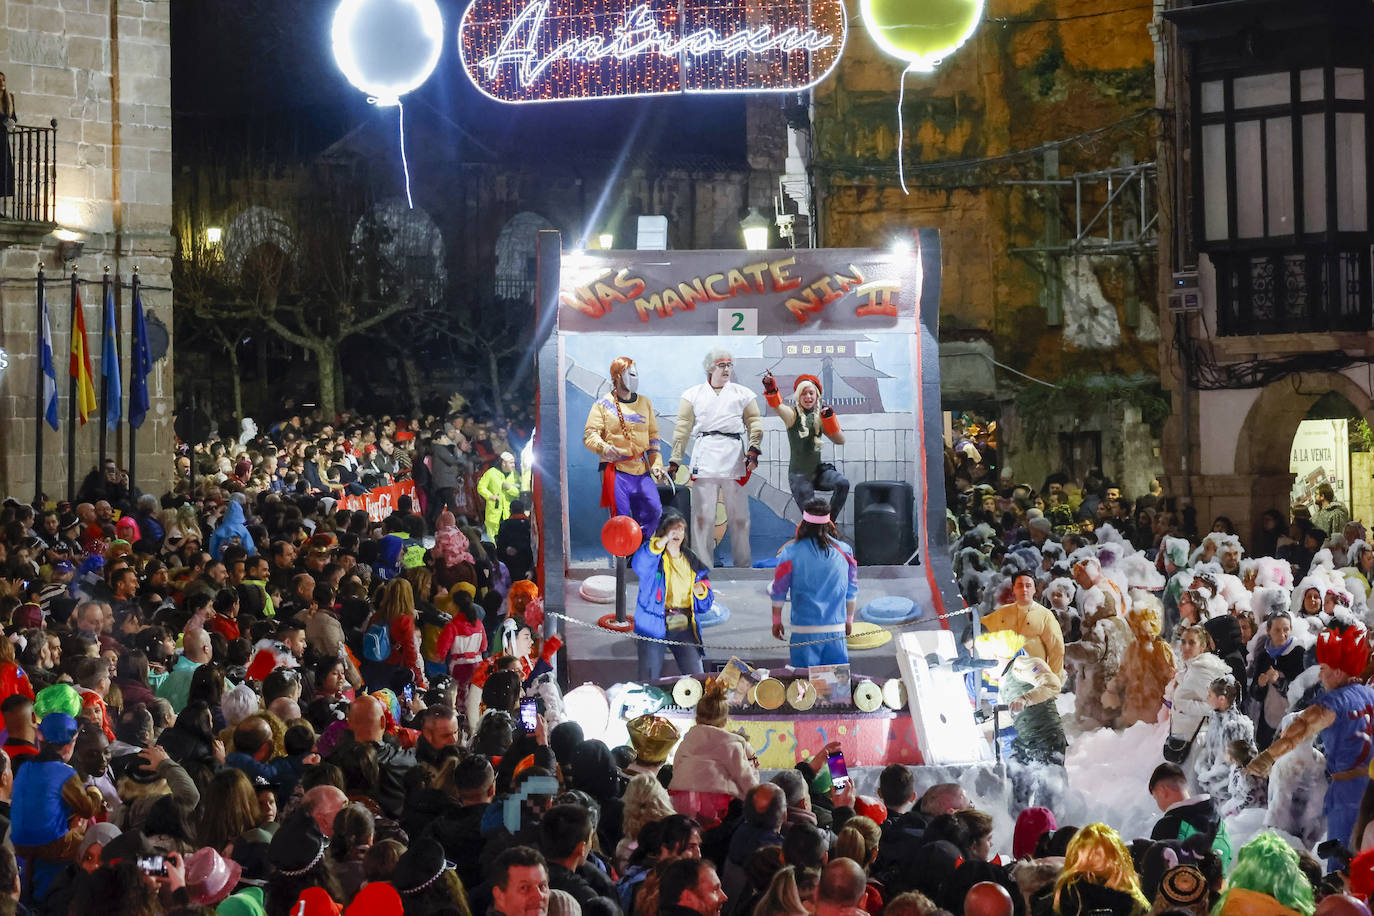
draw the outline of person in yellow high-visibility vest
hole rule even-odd
[[[494,542],[501,523],[510,516],[510,502],[520,496],[520,477],[515,473],[515,457],[509,452],[503,452],[500,457],[500,465],[488,469],[479,480],[477,491],[485,502],[485,527]]]

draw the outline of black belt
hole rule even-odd
[[[743,433],[736,432],[714,431],[705,431],[699,434],[705,436],[720,436],[742,441]]]

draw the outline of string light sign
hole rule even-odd
[[[689,93],[798,91],[821,81],[836,65],[845,44],[847,21],[843,0],[473,0],[462,17],[457,40],[465,71],[481,92],[498,101],[514,103]]]

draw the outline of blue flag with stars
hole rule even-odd
[[[122,416],[122,389],[117,340],[118,326],[115,314],[113,284],[108,284],[105,292],[103,321],[104,333],[101,366],[101,374],[106,386],[106,426],[112,430],[116,429]]]
[[[151,363],[145,314],[141,298],[139,278],[134,276],[132,304],[133,309],[132,352],[128,421],[131,428],[136,429],[142,426],[149,407],[149,398],[147,384],[147,378],[151,370]]]

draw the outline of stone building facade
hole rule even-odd
[[[0,217],[0,267],[6,282],[0,285],[0,346],[8,355],[8,367],[0,378],[0,492],[28,498],[35,494],[35,425],[42,408],[36,386],[38,341],[34,277],[41,262],[48,277],[47,294],[58,379],[60,432],[43,427],[43,489],[51,500],[66,498],[67,461],[74,461],[76,482],[98,463],[99,415],[76,427],[75,454],[67,454],[67,366],[71,337],[69,278],[73,266],[87,282],[81,288],[96,388],[101,374],[101,276],[106,266],[121,282],[116,305],[124,393],[129,391],[131,294],[127,287],[137,267],[156,361],[148,380],[150,409],[136,436],[137,486],[161,494],[172,477],[171,267],[173,254],[169,3],[110,0],[5,0],[0,5],[0,58],[9,88],[15,95],[19,126],[55,131],[50,177],[56,180],[43,208],[24,210],[8,197]],[[127,468],[130,458],[130,429],[123,423],[107,434],[107,452]],[[29,151],[11,148],[19,169],[30,157]]]
[[[920,227],[937,227],[942,235],[941,368],[945,408],[1001,415],[1008,430],[1016,426],[1013,392],[1028,382],[1010,370],[1053,381],[1068,373],[1152,375],[1158,371],[1153,186],[1152,160],[1159,126],[1153,114],[1155,58],[1149,5],[1105,8],[1079,0],[991,0],[973,37],[931,74],[906,74],[903,145],[907,194],[899,187],[897,95],[905,63],[884,54],[867,34],[857,3],[849,3],[849,44],[834,73],[814,89],[811,137],[819,246],[884,246]],[[1120,476],[1130,495],[1144,493],[1155,464],[1115,460],[1122,455],[1156,455],[1149,428],[1135,423],[1132,440],[1120,447],[1104,441],[1098,456],[1109,476]],[[1011,465],[1017,479],[1039,484],[1047,472],[1059,469],[1073,442],[1036,443],[1004,436],[1003,465]],[[1109,434],[1127,419],[1127,408],[1112,407],[1079,417],[1063,417],[1063,427],[1072,435]],[[1144,188],[1144,208],[1133,199],[1135,180]],[[1119,196],[1104,212],[1110,183]]]

